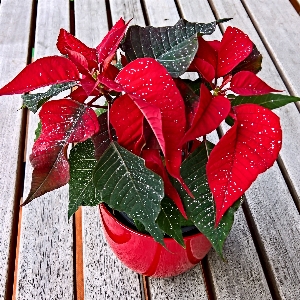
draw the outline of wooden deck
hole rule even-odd
[[[199,266],[180,276],[168,279],[153,279],[140,276],[127,269],[117,260],[108,247],[103,237],[97,208],[83,208],[69,223],[67,219],[67,204],[68,188],[64,187],[20,209],[19,206],[23,193],[27,195],[31,178],[31,167],[26,162],[32,145],[37,119],[33,115],[17,109],[23,104],[19,95],[0,98],[0,299],[88,299],[167,299],[171,300],[232,299],[282,299],[295,300],[300,299],[300,125],[300,104],[291,104],[276,111],[281,118],[284,137],[282,150],[276,164],[258,179],[246,194],[246,201],[236,216],[234,227],[225,244],[226,264],[212,250]],[[90,46],[96,46],[111,26],[121,17],[127,20],[133,18],[131,24],[172,25],[181,17],[190,21],[209,22],[218,18],[233,17],[232,21],[224,24],[210,37],[219,39],[228,25],[239,27],[249,35],[263,55],[263,69],[259,76],[274,87],[296,96],[300,96],[300,16],[288,0],[80,0],[1,0],[0,5],[0,85],[2,86],[32,60],[32,48],[35,48],[33,60],[48,55],[59,54],[55,46],[60,27],[75,32],[76,36]]]

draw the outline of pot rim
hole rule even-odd
[[[105,203],[103,202],[99,204],[99,206],[100,214],[102,215],[101,209],[100,208],[104,209],[106,213],[114,219],[120,226],[129,231],[132,233],[134,233],[148,239],[154,239],[151,235],[143,233],[140,232],[129,227],[116,218],[116,216],[111,213],[107,207],[109,206]],[[203,235],[204,234],[199,231],[198,233],[193,234],[183,237],[184,240],[188,240],[199,235]],[[164,237],[163,239],[167,241],[171,241],[172,240],[177,243],[175,239],[171,237]]]

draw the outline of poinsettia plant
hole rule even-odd
[[[163,244],[163,238],[166,233],[184,246],[180,226],[193,224],[207,237],[218,253],[222,255],[222,246],[232,226],[234,213],[241,203],[241,197],[258,175],[273,165],[281,148],[282,133],[278,116],[270,110],[300,99],[280,94],[256,75],[261,69],[262,56],[248,36],[240,30],[229,26],[226,30],[221,41],[207,41],[204,36],[213,33],[218,23],[226,19],[204,24],[179,20],[177,24],[161,28],[132,26],[120,19],[112,28],[96,48],[90,48],[62,28],[56,45],[62,55],[40,58],[26,67],[10,82],[0,89],[0,95],[22,94],[24,106],[35,113],[39,112],[40,124],[30,157],[33,169],[31,190],[23,205],[44,194],[69,183],[69,217],[82,205],[92,206],[103,202],[113,209],[124,212],[134,220],[138,229],[147,231],[157,241]],[[231,127],[215,146],[207,137],[224,121]],[[191,72],[198,74],[196,80],[182,79],[182,75]],[[33,94],[27,93],[44,86],[51,86],[49,90]],[[68,89],[70,94],[58,100],[50,99]],[[69,156],[67,149],[72,146]]]

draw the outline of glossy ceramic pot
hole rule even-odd
[[[185,249],[171,238],[165,238],[164,240],[167,250],[163,247],[150,236],[136,231],[121,223],[109,210],[104,204],[100,204],[100,213],[104,232],[108,243],[115,254],[127,267],[140,274],[155,277],[169,277],[178,275],[194,267],[209,252],[211,245],[207,238],[203,234],[199,233],[189,236],[184,237]]]

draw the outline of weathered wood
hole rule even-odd
[[[140,299],[142,294],[141,288],[139,280],[139,276],[124,266],[116,257],[112,252],[105,240],[101,226],[100,219],[100,215],[98,207],[83,207],[82,212],[83,255],[84,273],[84,289],[85,299]],[[89,46],[97,46],[108,31],[108,22],[106,16],[106,9],[104,1],[95,1],[77,0],[75,3],[75,32],[77,37],[83,41]],[[120,11],[115,12],[122,7],[122,2],[112,1],[111,5],[112,17],[114,24],[121,16],[127,21],[137,14],[136,9],[138,2],[130,1],[130,5]]]
[[[17,173],[23,159],[19,145],[21,136],[22,116],[22,112],[17,109],[21,107],[22,102],[19,96],[5,96],[0,98],[0,226],[1,230],[0,239],[0,298],[4,300],[9,271],[9,263],[14,263],[13,258],[10,254],[14,253],[14,249],[10,249],[10,245],[12,236],[14,209],[14,202],[20,200],[16,198],[18,182]],[[0,80],[1,87],[13,78],[22,68],[26,66],[27,61],[32,4],[32,0],[25,0],[21,2],[16,0],[1,2],[0,15]]]
[[[299,16],[288,0],[274,0],[266,2],[263,0],[251,0],[249,1],[242,1],[244,5],[247,9],[251,17],[251,19],[261,36],[277,66],[282,77],[290,92],[296,95],[300,95],[299,76],[300,62],[299,58],[300,38],[300,34],[299,30],[300,24],[300,20]]]
[[[165,26],[174,25],[179,19],[180,18],[174,1],[172,0],[155,1],[155,2],[150,0],[146,0],[144,1],[146,8],[146,13],[150,23],[150,25],[157,26]]]
[[[141,26],[145,26],[145,22],[144,18],[140,1],[134,0],[111,0],[110,3],[111,14],[112,18],[113,24],[117,22],[117,21],[121,16],[127,23],[130,19],[131,21],[129,25],[134,25],[136,24]]]
[[[64,187],[34,200],[28,205],[22,208],[22,220],[20,238],[20,250],[18,258],[17,283],[17,299],[51,299],[73,299],[74,285],[73,280],[74,274],[73,269],[73,246],[72,221],[68,222],[67,216],[68,198],[68,188]],[[60,27],[69,28],[69,1],[38,1],[35,43],[35,59],[49,55],[59,54],[56,48],[56,42]],[[31,180],[31,173],[32,169],[28,160],[34,138],[34,133],[38,120],[37,116],[31,114],[28,129],[28,146],[24,196],[28,193]]]

